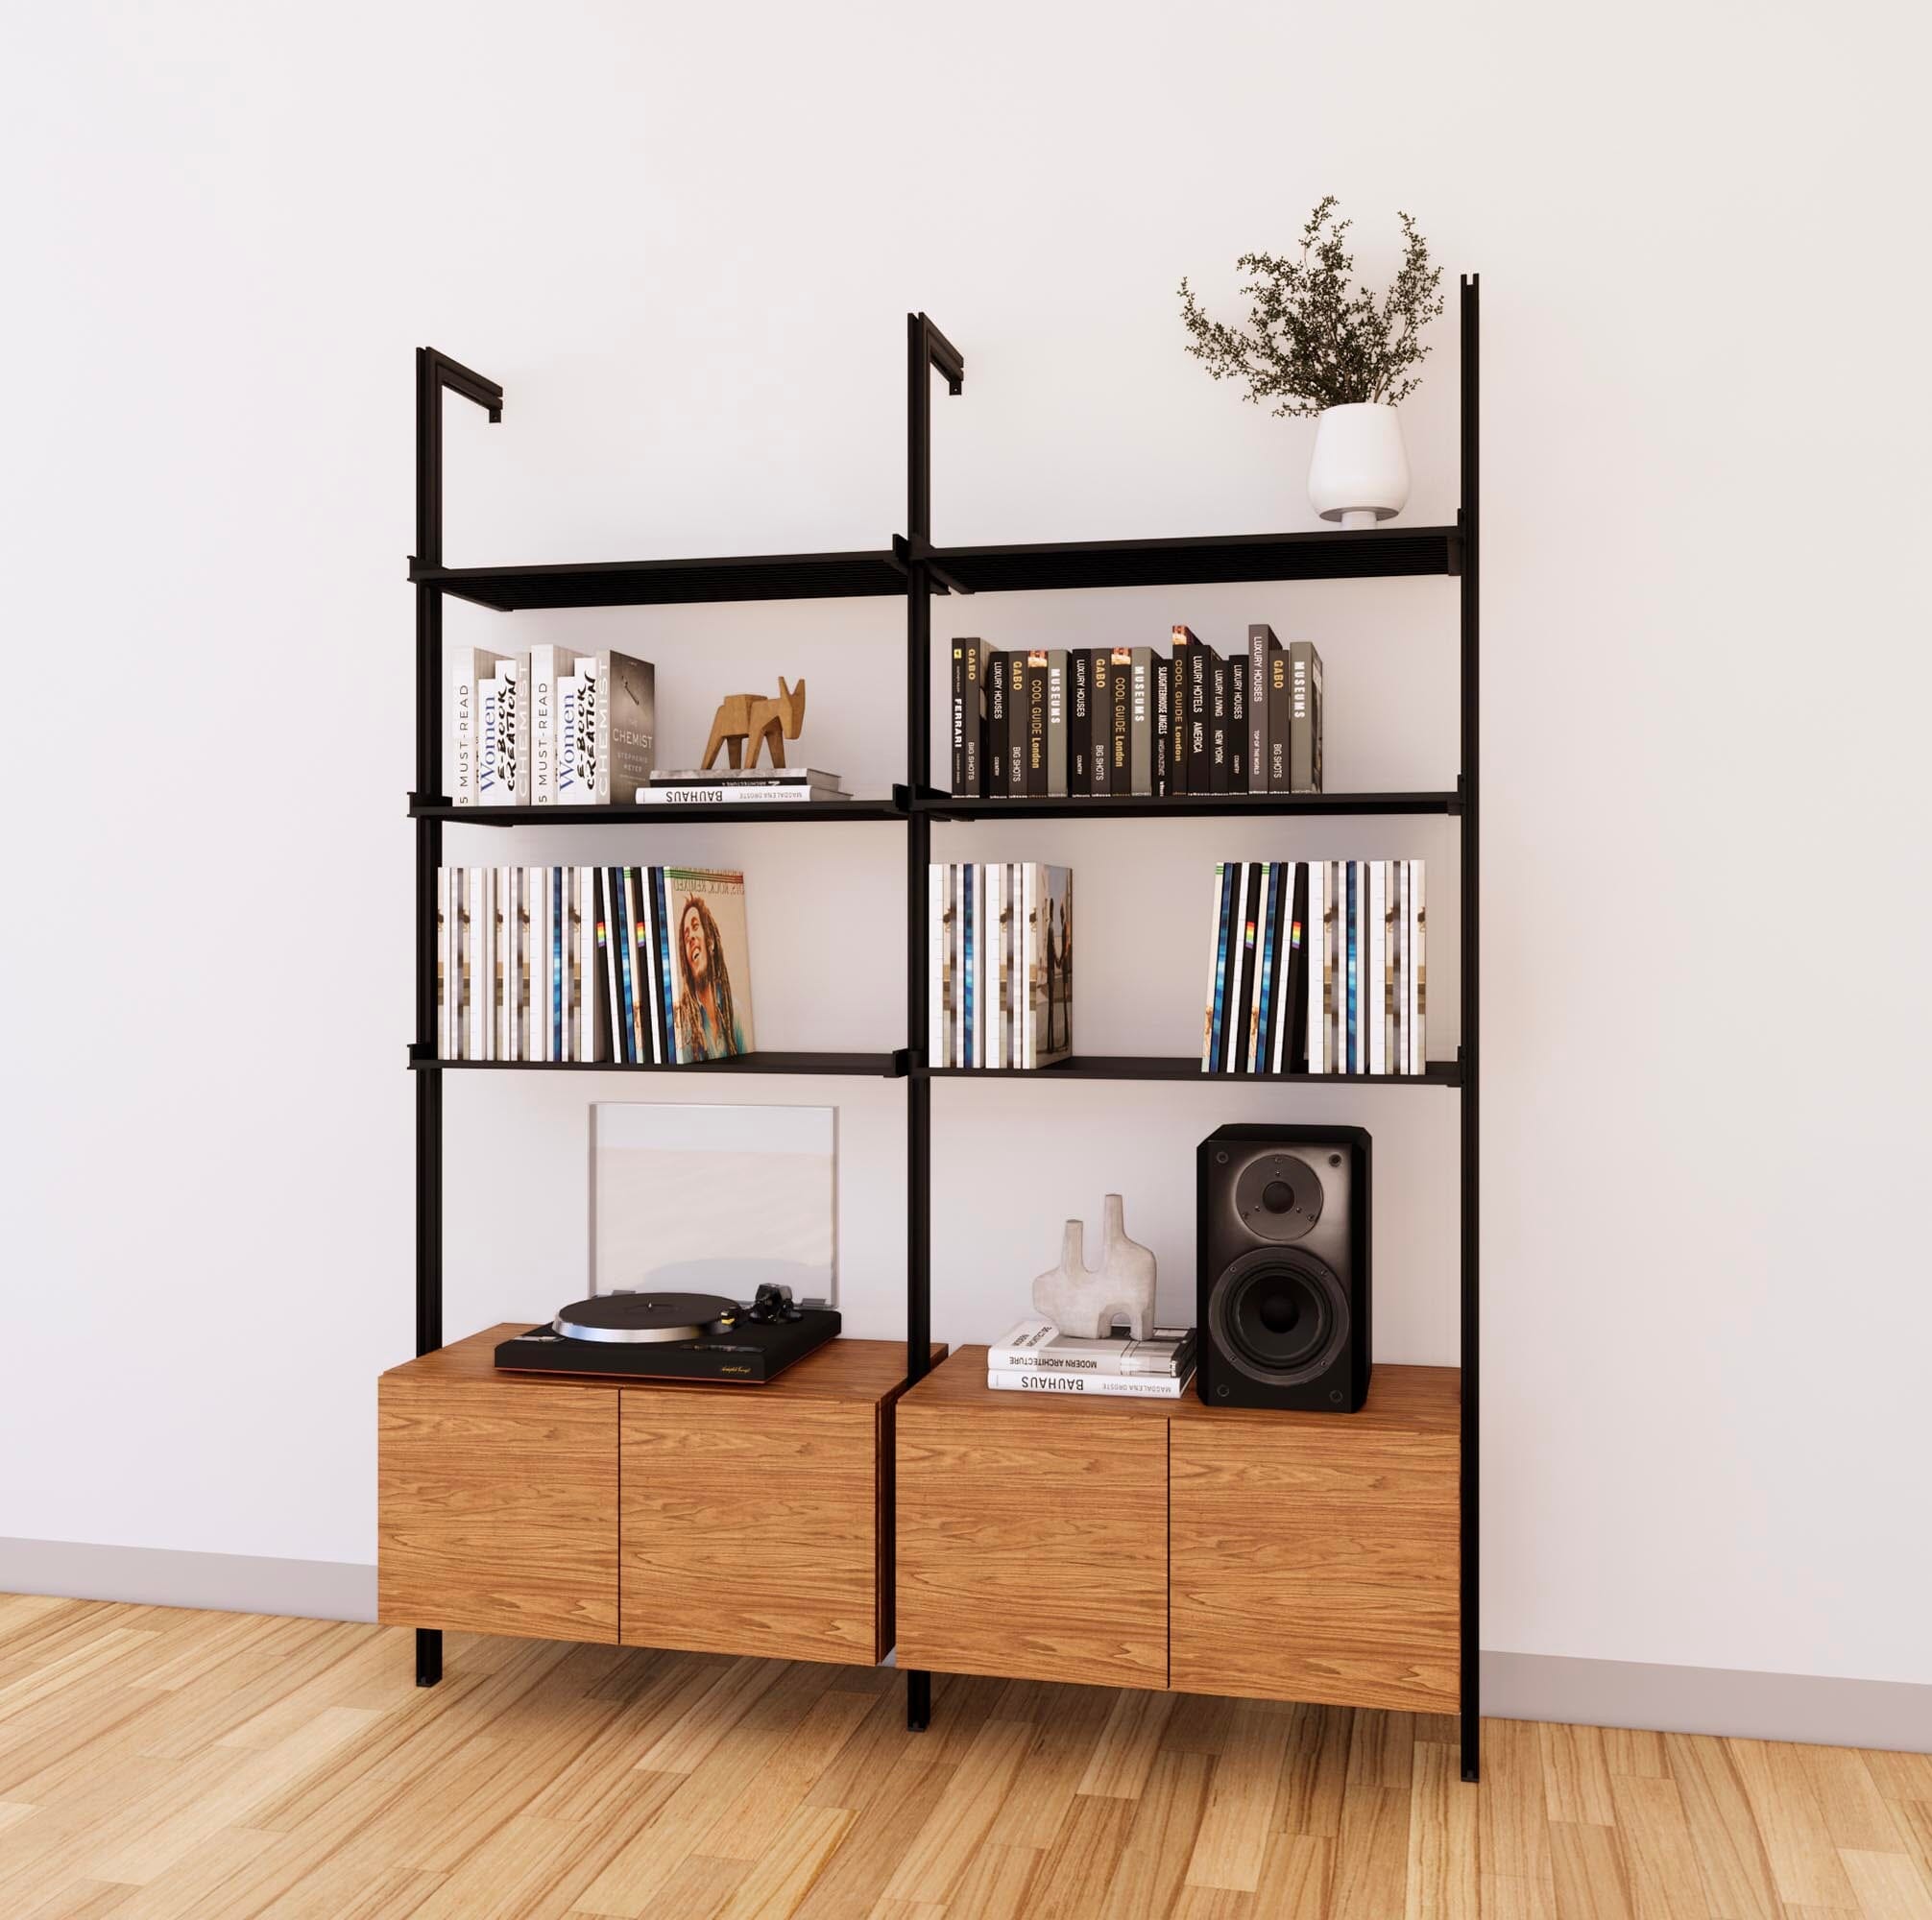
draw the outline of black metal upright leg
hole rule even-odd
[[[1461,1633],[1460,1687],[1461,1776],[1472,1783],[1479,1778],[1481,1737],[1480,1661],[1481,1621],[1480,1540],[1480,380],[1479,289],[1476,276],[1464,276],[1461,290],[1461,1466],[1460,1491]]]
[[[907,788],[914,804],[907,822],[907,1058],[913,1068],[907,1087],[907,1383],[921,1380],[930,1367],[930,1083],[917,1070],[927,1063],[928,976],[927,875],[930,857],[930,823],[916,804],[930,791],[930,596],[935,587],[926,557],[930,545],[930,377],[936,370],[955,396],[963,390],[964,360],[923,313],[907,315]],[[924,1670],[906,1669],[906,1727],[924,1732],[930,1720],[931,1675]]]
[[[416,357],[416,560],[432,566],[442,564],[442,394],[447,387],[485,408],[492,421],[501,420],[502,389],[431,348],[419,348]],[[416,1351],[419,1357],[443,1344],[442,1195],[443,1084],[438,1072],[418,1072],[416,1079],[417,1243],[416,1248]],[[416,824],[415,921],[415,1053],[432,1059],[437,1053],[437,897],[443,840],[440,821],[420,818]],[[416,625],[417,710],[416,794],[424,801],[442,797],[442,595],[435,586],[418,585]],[[416,1630],[416,1674],[419,1687],[437,1684],[443,1672],[443,1634],[437,1629]]]

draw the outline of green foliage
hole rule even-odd
[[[1242,291],[1251,300],[1248,332],[1214,321],[1201,309],[1184,277],[1179,288],[1190,353],[1203,362],[1216,380],[1238,375],[1248,383],[1247,400],[1276,399],[1276,417],[1307,417],[1334,405],[1369,402],[1399,403],[1420,385],[1413,371],[1431,349],[1419,337],[1426,321],[1443,314],[1439,268],[1431,268],[1427,244],[1410,213],[1399,213],[1406,242],[1403,263],[1381,304],[1368,288],[1352,286],[1354,261],[1344,243],[1352,222],[1333,219],[1336,196],[1322,198],[1304,228],[1298,256],[1244,253],[1236,264],[1253,277]]]

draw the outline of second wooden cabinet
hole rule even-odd
[[[1457,1708],[1459,1379],[1454,1369],[1378,1367],[1367,1404],[1352,1417],[1206,1408],[1191,1396],[1173,1402],[994,1393],[986,1387],[984,1350],[966,1348],[907,1393],[897,1406],[899,1664],[908,1668],[1425,1711]]]

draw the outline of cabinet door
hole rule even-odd
[[[614,1644],[617,1630],[617,1392],[524,1380],[438,1381],[389,1375],[379,1383],[378,1617],[385,1623]]]
[[[818,1401],[745,1388],[705,1393],[625,1389],[622,1393],[621,1639],[625,1644],[870,1665],[887,1650],[881,1620],[881,1408],[874,1401]]]
[[[967,1408],[908,1399],[898,1407],[897,1659],[904,1668],[1162,1689],[1168,1681],[1167,1423],[1139,1407],[1118,1416],[1080,1405],[1021,1402]]]
[[[1458,1703],[1458,1443],[1454,1431],[1376,1428],[1338,1415],[1267,1421],[1218,1413],[1172,1423],[1170,1488],[1172,1517],[1171,1677],[1174,1688],[1199,1692],[1403,1710],[1454,1711]]]

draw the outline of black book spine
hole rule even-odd
[[[1026,799],[1026,654],[1009,652],[1006,656],[1006,792],[1016,800]]]
[[[956,640],[952,649],[951,683],[951,759],[950,791],[955,797],[965,797],[965,712],[964,648]]]
[[[1156,800],[1166,801],[1171,790],[1172,754],[1171,745],[1171,661],[1157,657],[1152,663],[1153,704],[1153,739],[1152,792]]]
[[[1112,702],[1109,751],[1109,790],[1113,795],[1126,797],[1132,793],[1130,749],[1131,716],[1131,655],[1128,649],[1114,649],[1110,664],[1110,687]]]
[[[1269,712],[1268,674],[1269,651],[1275,640],[1271,631],[1266,624],[1251,624],[1248,629],[1247,690],[1247,791],[1260,794],[1268,790],[1268,726]]]
[[[1026,792],[1028,797],[1048,797],[1048,668],[1044,656],[1027,660],[1026,667]]]
[[[1098,647],[1092,653],[1092,719],[1089,766],[1091,794],[1104,796],[1111,792],[1109,764],[1111,748],[1112,702],[1111,650]]]
[[[988,654],[986,662],[988,685],[988,721],[985,792],[988,797],[1004,798],[1007,794],[1006,772],[1007,753],[1005,656],[996,651]]]
[[[1310,883],[1308,862],[1295,862],[1292,900],[1286,1012],[1290,1024],[1282,1050],[1285,1071],[1306,1072],[1309,1067],[1307,1043],[1309,999],[1315,969],[1319,965],[1313,946],[1320,931],[1308,926]]]
[[[1069,674],[1068,790],[1071,796],[1088,796],[1092,792],[1090,763],[1092,743],[1090,691],[1092,655],[1089,649],[1073,649],[1069,659]]]
[[[959,642],[964,651],[963,691],[964,703],[963,752],[964,787],[955,789],[974,799],[983,798],[984,697],[982,672],[982,647],[978,639],[973,638]]]
[[[1217,657],[1208,665],[1208,791],[1221,795],[1229,790],[1227,722],[1227,696],[1228,663]]]
[[[1291,791],[1289,773],[1289,744],[1291,726],[1291,708],[1287,653],[1276,643],[1267,657],[1268,688],[1267,705],[1268,754],[1267,789],[1273,794]]]
[[[1186,716],[1188,658],[1193,650],[1177,640],[1169,664],[1170,722],[1171,739],[1169,793],[1173,796],[1184,796],[1189,790],[1187,780],[1187,754],[1188,732]]]
[[[1205,795],[1213,793],[1210,732],[1210,671],[1213,660],[1212,650],[1198,641],[1188,648],[1188,690],[1187,791],[1192,795]]]
[[[1248,660],[1244,656],[1227,662],[1226,760],[1228,769],[1228,791],[1244,793],[1247,789],[1248,741],[1246,687],[1248,676]]]
[[[1322,666],[1319,655],[1311,642],[1295,641],[1289,648],[1291,724],[1289,766],[1292,792],[1319,793],[1322,789]]]
[[[1153,796],[1154,724],[1153,654],[1151,647],[1138,646],[1130,650],[1130,730],[1129,752],[1130,791],[1139,798]]]
[[[1051,649],[1047,653],[1047,754],[1048,794],[1052,797],[1067,797],[1069,792],[1069,734],[1067,702],[1068,657],[1066,649]]]

